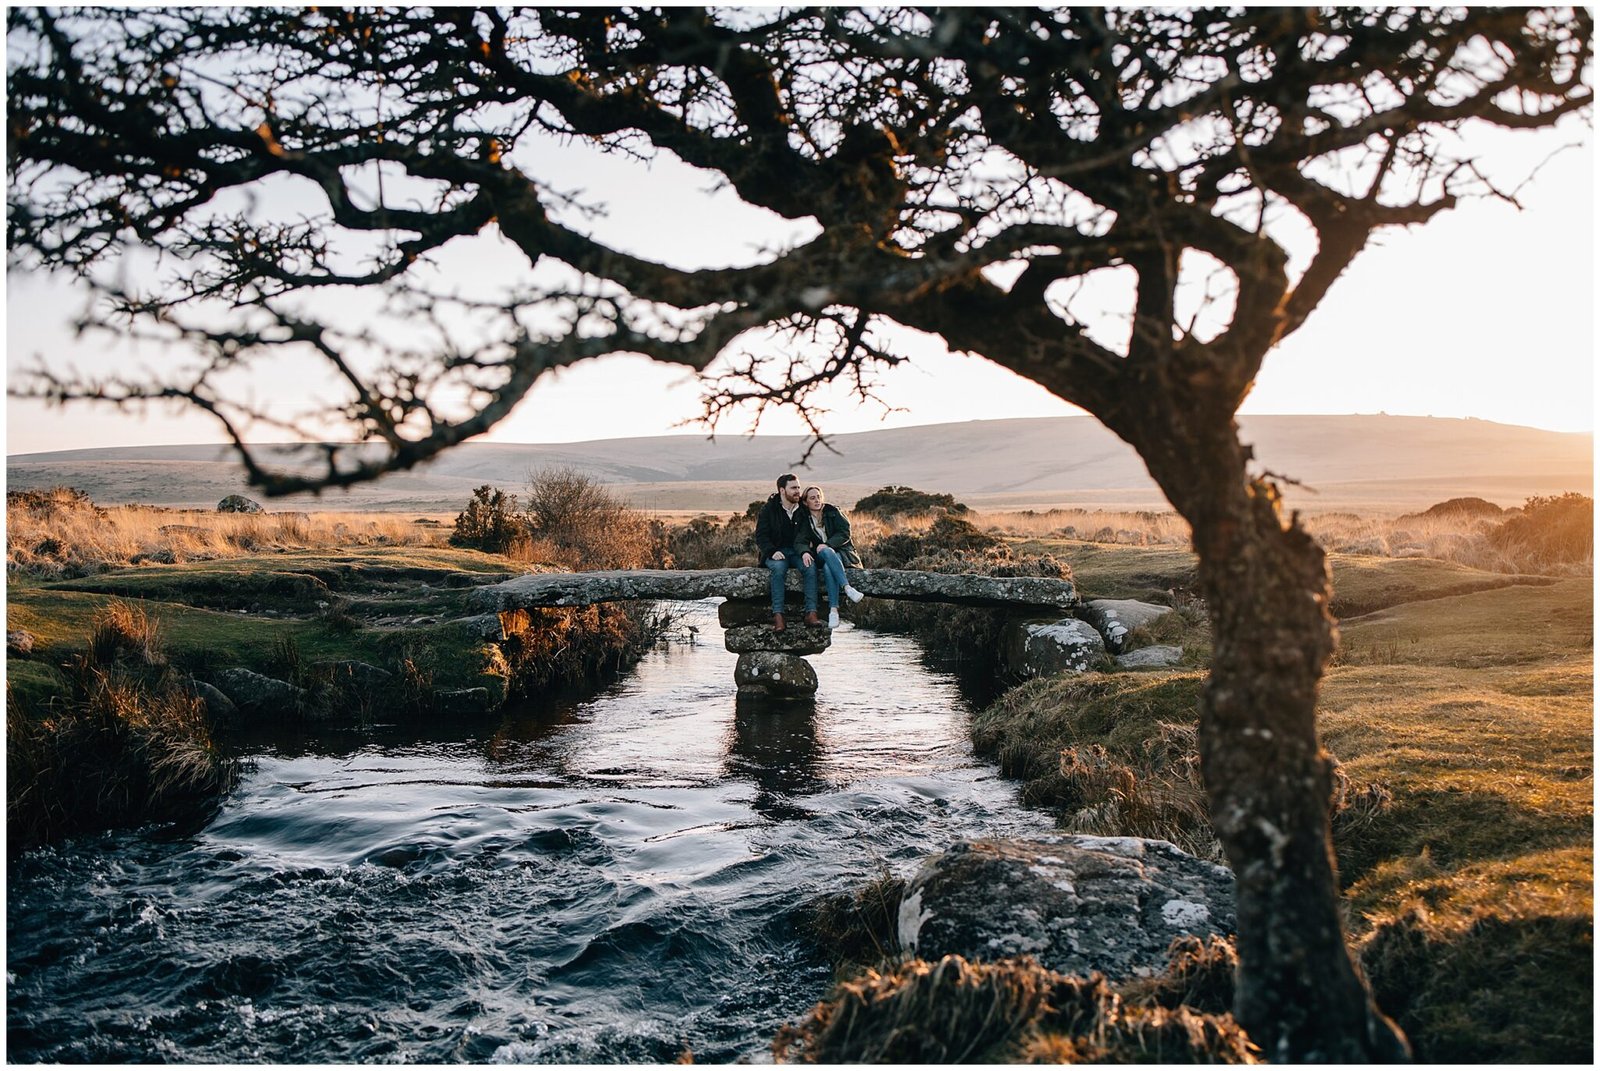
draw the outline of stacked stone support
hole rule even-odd
[[[780,633],[773,631],[769,600],[726,600],[719,608],[719,621],[723,625],[726,649],[739,655],[735,668],[735,681],[740,695],[760,694],[781,697],[809,696],[816,692],[818,685],[817,673],[803,655],[823,653],[831,643],[831,630],[824,626],[803,625],[804,605],[791,594],[785,605],[786,629]]]

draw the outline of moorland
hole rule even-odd
[[[1592,1053],[1593,665],[1592,501],[1571,494],[1503,506],[1471,497],[1400,515],[1312,514],[1307,523],[1329,549],[1341,643],[1321,691],[1321,736],[1340,767],[1333,833],[1354,948],[1380,999],[1427,1061],[1586,1061]],[[224,662],[275,674],[343,658],[412,671],[413,690],[474,687],[495,673],[449,620],[461,592],[481,581],[530,569],[661,563],[690,567],[749,563],[745,514],[626,514],[626,560],[615,557],[616,517],[588,544],[534,531],[498,547],[464,546],[449,514],[284,512],[255,514],[95,504],[86,496],[60,492],[8,499],[7,635],[28,634],[8,656],[8,843],[19,845],[19,817],[34,805],[41,840],[63,816],[35,805],[65,773],[60,753],[93,739],[143,770],[105,781],[103,790],[129,821],[165,817],[162,801],[225,791],[226,773],[201,701],[160,682]],[[974,744],[1020,782],[1024,804],[1054,810],[1063,829],[1160,837],[1216,859],[1194,747],[1194,708],[1210,651],[1204,611],[1194,596],[1194,562],[1183,523],[1169,512],[1082,508],[919,510],[858,515],[857,539],[870,565],[1025,571],[1043,562],[1070,570],[1085,598],[1136,598],[1179,610],[1134,643],[1177,643],[1184,664],[1161,671],[1102,671],[1016,683],[973,719]],[[1178,999],[1202,1013],[1223,1017],[1232,1001],[1228,951],[1213,949],[1191,962]],[[861,623],[923,632],[930,645],[980,642],[984,631],[921,612]],[[997,1059],[1049,1052],[1049,1024],[1022,1020],[990,1051]],[[613,621],[590,628],[618,649],[639,638]],[[891,977],[905,965],[877,960],[840,964],[846,973],[874,966]],[[151,805],[133,814],[139,791]]]

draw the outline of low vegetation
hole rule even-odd
[[[135,606],[112,601],[95,615],[85,648],[67,663],[64,691],[47,704],[33,707],[7,691],[7,843],[10,854],[86,830],[161,821],[180,821],[204,812],[232,783],[236,764],[220,755],[202,702],[168,663],[157,625]]]

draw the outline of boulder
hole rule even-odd
[[[1132,631],[1175,611],[1171,607],[1157,605],[1135,600],[1096,599],[1084,604],[1078,615],[1095,627],[1104,637],[1107,649],[1114,654],[1122,653],[1127,635]]]
[[[214,685],[244,713],[291,711],[302,705],[308,696],[305,690],[294,685],[241,667],[234,667],[219,671],[215,676]]]
[[[1180,664],[1183,654],[1182,647],[1167,645],[1153,645],[1115,656],[1115,662],[1119,667],[1129,669],[1170,667]]]
[[[778,696],[805,696],[814,694],[818,687],[818,679],[812,666],[803,658],[798,655],[767,651],[754,651],[740,654],[735,667],[735,680],[740,694],[764,694]]]
[[[31,654],[36,643],[36,638],[30,631],[20,630],[7,630],[7,655],[14,657],[26,657]]]
[[[1088,623],[1072,617],[1049,622],[1015,622],[1008,625],[1003,634],[1003,651],[1007,667],[1013,674],[1028,678],[1065,672],[1080,673],[1094,668],[1106,655],[1105,643],[1100,633]]]
[[[502,614],[482,614],[456,619],[451,623],[474,638],[488,642],[498,642],[508,636],[526,630],[529,624],[529,618],[526,611],[509,611]]]
[[[908,885],[898,914],[901,948],[929,962],[951,953],[982,961],[1031,954],[1047,969],[1080,976],[1098,970],[1114,981],[1157,974],[1165,968],[1170,942],[1183,935],[1232,935],[1236,928],[1233,875],[1227,868],[1192,857],[1165,840],[1056,834],[1029,841],[966,841],[926,861]]]
[[[378,692],[388,686],[394,679],[394,673],[373,665],[355,660],[314,662],[311,669],[328,672],[337,687],[366,694]]]
[[[237,718],[239,712],[236,704],[218,688],[206,682],[191,678],[187,683],[189,690],[205,704],[206,710],[211,719],[218,724],[226,724]]]
[[[436,691],[432,698],[432,708],[435,714],[450,716],[467,716],[486,713],[493,709],[493,703],[488,689],[483,686],[463,689]]]
[[[760,651],[785,653],[794,655],[817,654],[826,650],[831,644],[831,630],[825,626],[813,627],[801,624],[798,618],[785,620],[788,627],[781,633],[774,632],[771,623],[739,626],[726,629],[724,633],[726,650],[740,654]]]
[[[217,512],[254,514],[264,512],[263,507],[257,502],[245,496],[237,494],[231,494],[220,500],[216,508]]]

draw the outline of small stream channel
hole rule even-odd
[[[148,830],[84,838],[15,859],[9,869],[7,927],[8,1059],[13,1062],[640,1062],[770,1060],[770,1037],[827,992],[829,964],[796,930],[797,908],[814,895],[851,890],[887,871],[907,876],[920,859],[962,837],[1046,833],[1049,816],[1019,808],[1015,786],[973,755],[966,728],[972,710],[954,675],[927,667],[909,638],[847,627],[813,663],[823,683],[814,703],[737,702],[713,602],[685,605],[697,642],[664,646],[600,693],[532,707],[452,729],[375,731],[254,741],[241,783],[202,829],[158,835]]]

